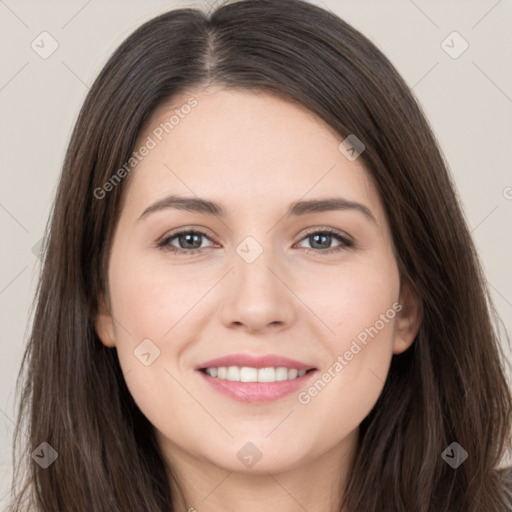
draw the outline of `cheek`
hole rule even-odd
[[[376,325],[378,332],[389,339],[392,333],[393,320],[396,314],[393,304],[398,300],[399,292],[399,274],[393,259],[380,258],[376,263],[366,261],[346,268],[340,267],[336,269],[331,268],[324,277],[318,275],[315,280],[314,293],[310,292],[311,304],[314,304],[314,310],[330,329],[330,337],[334,349],[339,350],[346,349],[347,344],[361,334],[360,338],[364,341],[364,333]]]
[[[398,303],[399,289],[399,274],[392,260],[380,259],[380,264],[355,266],[345,270],[341,269],[331,273],[323,288],[324,295],[317,294],[316,299],[319,315],[330,328],[323,337],[325,347],[331,356],[326,368],[324,368],[325,378],[333,395],[326,393],[323,399],[336,401],[334,394],[339,393],[347,404],[355,410],[360,407],[367,408],[370,402],[377,399],[386,377],[392,355],[395,319],[400,308]]]
[[[127,384],[134,399],[142,410],[149,411],[156,404],[169,401],[170,397],[161,396],[166,389],[178,403],[182,397],[173,395],[178,392],[171,375],[175,373],[176,361],[180,361],[180,354],[185,350],[188,343],[190,322],[195,320],[193,307],[201,293],[191,281],[180,279],[175,268],[162,268],[155,263],[150,264],[141,257],[130,256],[128,251],[120,252],[112,255],[110,278],[110,286],[115,319],[116,347],[119,359]]]
[[[334,436],[338,429],[355,428],[370,411],[375,404],[382,391],[391,360],[395,319],[400,307],[397,302],[399,289],[399,274],[392,261],[388,264],[372,265],[331,273],[331,279],[325,283],[323,300],[317,297],[318,303],[322,309],[324,322],[335,332],[324,336],[324,344],[331,357],[312,384],[299,397],[299,402],[307,408],[311,407],[322,419],[321,423]]]
[[[152,424],[158,427],[163,426],[168,429],[178,429],[176,434],[181,433],[180,424],[190,425],[197,414],[197,405],[192,398],[196,391],[190,382],[186,382],[186,391],[182,386],[182,377],[176,364],[189,342],[190,322],[195,322],[193,306],[204,292],[200,285],[194,286],[192,281],[181,279],[175,268],[167,269],[148,264],[140,258],[116,258],[113,254],[110,277],[112,301],[115,306],[114,314],[115,318],[116,348],[127,386],[135,402]],[[176,422],[174,408],[179,408],[183,416],[181,422]]]
[[[205,291],[200,279],[182,279],[179,267],[166,266],[137,255],[132,257],[118,258],[113,257],[110,277],[111,281],[112,297],[118,321],[136,338],[153,338],[157,340],[169,339],[170,332],[179,321],[190,313],[197,300]]]

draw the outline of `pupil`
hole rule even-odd
[[[330,235],[322,234],[316,234],[311,237],[314,241],[314,242],[315,243],[311,244],[313,248],[315,246],[317,242],[316,241],[318,238],[322,238],[324,241],[330,239]],[[319,248],[325,248],[324,246],[320,246]],[[327,245],[328,247],[328,242]]]
[[[196,238],[196,242],[200,239],[198,238],[202,235],[196,234],[185,234],[187,235],[182,235],[180,238],[180,245],[182,245],[181,242],[182,240],[186,240],[187,241],[185,244],[189,242],[191,238],[195,237]],[[190,248],[194,249],[195,248],[199,248],[201,244],[200,245],[200,240],[199,243],[197,246],[189,247],[191,246],[181,247],[184,248]]]

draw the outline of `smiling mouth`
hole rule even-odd
[[[239,367],[234,366],[216,367],[212,366],[207,368],[196,368],[197,372],[212,389],[236,401],[249,404],[260,404],[272,402],[288,396],[300,390],[317,372],[316,368],[305,368],[269,367],[258,368],[245,366]]]
[[[316,370],[315,368],[305,369],[298,370],[298,369],[283,367],[266,367],[262,368],[230,366],[201,368],[200,371],[212,378],[226,381],[246,383],[270,383],[288,381],[298,379]]]

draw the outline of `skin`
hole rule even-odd
[[[331,510],[338,502],[356,451],[360,423],[372,409],[382,391],[393,353],[399,354],[411,346],[420,324],[419,301],[406,283],[401,283],[384,208],[361,158],[350,161],[337,149],[343,138],[310,111],[265,93],[214,87],[192,90],[157,109],[140,134],[137,148],[180,106],[193,96],[198,104],[131,172],[113,242],[108,271],[109,292],[96,319],[97,334],[105,345],[116,348],[129,390],[138,406],[154,426],[163,455],[184,491],[183,499],[175,492],[175,507],[200,511],[264,511],[293,512],[302,507],[310,512]],[[232,353],[279,354],[306,362],[324,372],[349,349],[354,339],[399,301],[402,308],[307,405],[299,403],[296,392],[268,404],[242,404],[210,388],[193,368],[199,363]],[[375,218],[376,224],[356,210],[318,212],[296,217],[284,217],[289,204],[294,201],[337,196],[366,205]],[[157,211],[137,220],[148,206],[171,194],[205,198],[223,204],[226,218],[174,209]],[[185,255],[187,241],[176,237],[169,243],[183,253],[172,253],[156,246],[158,241],[182,229],[194,228],[207,233],[196,242],[204,251]],[[355,246],[326,254],[341,243],[334,237],[315,246],[309,232],[319,233],[328,227],[354,239]],[[144,339],[150,339],[160,349],[160,356],[146,367],[132,353]],[[260,244],[263,252],[250,264],[235,249],[249,234]],[[236,454],[249,441],[263,454],[254,467],[245,467]]]

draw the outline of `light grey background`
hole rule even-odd
[[[11,472],[11,440],[15,427],[15,381],[28,331],[29,309],[37,280],[39,262],[32,249],[41,239],[55,190],[65,150],[76,117],[90,85],[114,49],[135,29],[148,19],[178,6],[204,6],[205,2],[68,0],[56,1],[0,0],[0,120],[0,215],[1,237],[0,272],[0,308],[2,332],[0,370],[0,507],[10,484]],[[482,260],[495,302],[509,337],[512,333],[512,275],[511,270],[512,170],[512,0],[468,1],[415,0],[373,1],[323,0],[314,2],[326,6],[369,37],[390,59],[417,95],[432,126],[456,181],[467,219]],[[453,58],[442,48],[442,43],[455,30],[470,44],[458,58]],[[45,60],[31,48],[31,43],[49,50],[51,41],[40,33],[47,31],[58,43],[58,49]],[[444,45],[452,54],[461,49],[463,42],[451,35]]]

